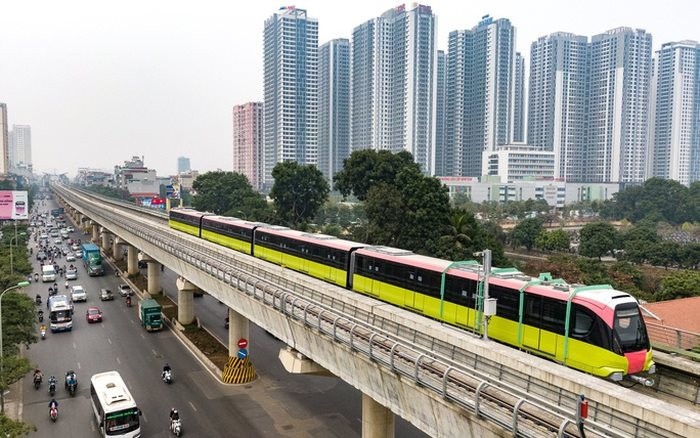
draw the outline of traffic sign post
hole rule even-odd
[[[237,357],[242,360],[246,358],[248,355],[248,351],[244,348],[242,348],[238,350]]]
[[[237,345],[240,349],[245,349],[248,345],[248,340],[244,338],[242,338],[238,340]]]

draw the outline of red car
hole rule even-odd
[[[102,320],[102,314],[101,310],[97,307],[89,307],[86,313],[86,319],[88,323],[99,322],[103,321]]]

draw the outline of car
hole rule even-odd
[[[73,232],[76,230],[71,226],[69,226],[66,228],[68,232]]]
[[[68,255],[67,253],[65,259],[67,262],[71,262],[76,260],[76,258],[74,254],[70,253]]]
[[[65,257],[70,251],[70,249],[66,246],[62,246],[61,248],[61,252]]]
[[[74,251],[78,251],[82,248],[79,247],[81,246],[76,243],[74,243],[71,247],[72,250]]]
[[[78,285],[74,286],[72,286],[71,291],[71,296],[73,301],[76,302],[81,301],[86,302],[87,300],[87,294],[85,290],[82,286]]]
[[[119,287],[119,292],[122,297],[124,297],[133,295],[133,291],[129,285],[125,284],[120,284]]]
[[[36,259],[39,261],[42,261],[47,259],[47,257],[46,253],[42,251],[38,251],[36,255]]]
[[[55,238],[53,242],[54,244],[59,245],[62,243],[62,239],[59,237],[60,238]]]
[[[114,296],[111,290],[110,289],[102,288],[100,292],[100,300],[103,301],[114,300]]]
[[[86,314],[86,319],[88,323],[98,322],[102,322],[102,311],[97,307],[96,306],[92,306],[87,309]]]
[[[78,258],[82,258],[82,254],[81,251],[75,251],[75,257]]]
[[[66,271],[65,276],[66,280],[76,280],[78,277],[78,273],[77,269],[74,269],[70,270],[70,269]]]

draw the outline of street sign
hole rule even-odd
[[[243,338],[242,338],[238,340],[237,345],[239,348],[244,349],[248,346],[248,342],[247,339]]]
[[[237,356],[240,360],[245,359],[248,355],[248,351],[244,348],[242,348],[238,351]]]

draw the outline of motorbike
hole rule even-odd
[[[173,419],[175,420],[171,420],[170,430],[174,435],[179,437],[181,435],[182,431],[181,420],[179,419]]]
[[[38,282],[39,278],[38,273],[37,275],[35,272],[34,277],[35,282]]]
[[[127,296],[125,300],[126,301],[126,305],[127,307],[131,307],[132,305],[132,301],[130,296]]]
[[[67,387],[68,391],[71,396],[74,396],[77,390],[77,383],[71,383],[67,385]]]
[[[35,303],[40,306],[42,304],[42,300],[41,296],[37,294],[35,298]]]
[[[70,370],[70,371],[66,373],[65,384],[65,386],[67,390],[71,396],[74,396],[77,390],[77,387],[78,383],[77,378],[72,370]]]
[[[163,371],[162,376],[162,380],[167,384],[171,384],[173,381],[172,376],[172,372],[168,370],[169,371]]]
[[[37,314],[38,316],[38,320],[39,322],[43,322],[44,317],[44,313],[43,310],[39,310]]]
[[[35,389],[37,389],[38,390],[42,381],[42,380],[41,376],[37,375],[35,375],[33,380]]]
[[[54,381],[50,381],[49,384],[49,392],[50,396],[54,397],[56,390],[56,382]]]
[[[54,422],[56,422],[58,417],[58,411],[57,407],[51,407],[49,411],[49,415],[51,420]]]
[[[44,328],[43,327],[40,331],[41,339],[44,340],[46,335],[46,329]]]

